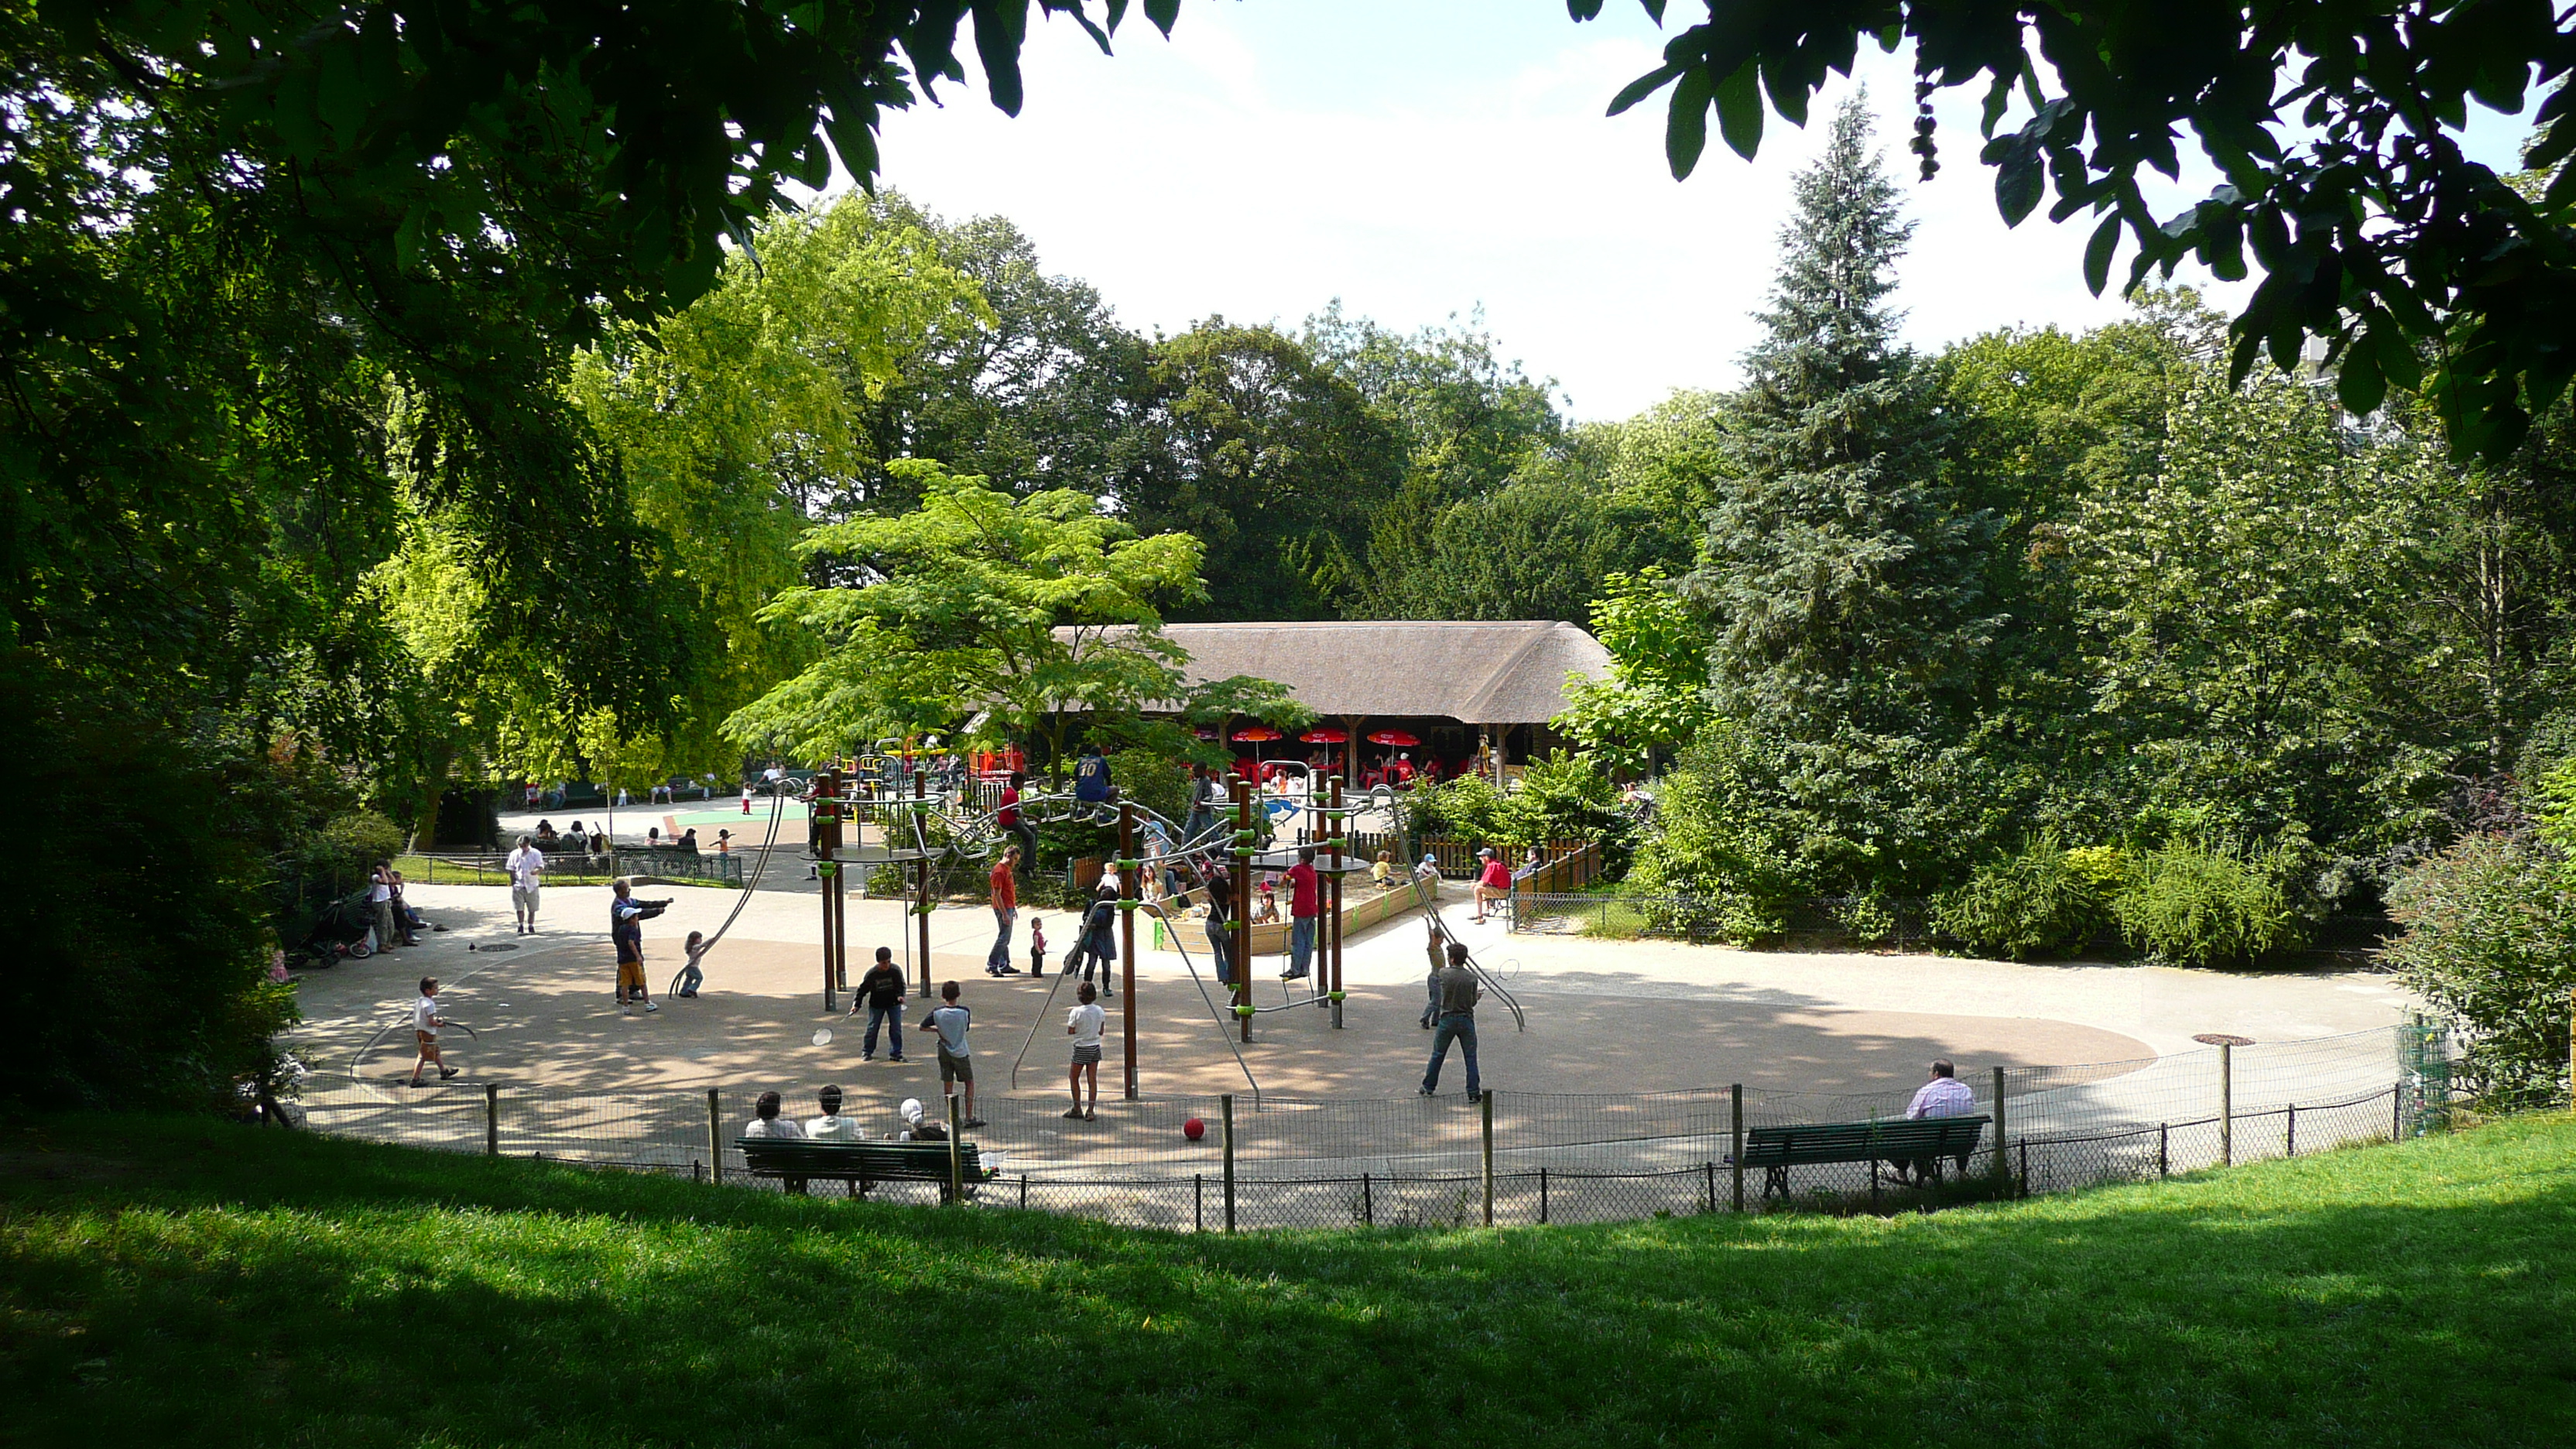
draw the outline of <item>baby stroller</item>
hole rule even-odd
[[[374,915],[369,899],[370,889],[362,888],[325,906],[302,941],[296,946],[294,954],[308,967],[328,967],[344,956],[353,960],[365,959],[374,953],[369,941],[374,925]]]

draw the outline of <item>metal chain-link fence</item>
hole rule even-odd
[[[2453,1109],[2447,1036],[2412,1026],[2286,1043],[2221,1047],[2130,1061],[1992,1070],[1968,1082],[1984,1125],[1965,1161],[1904,1164],[1885,1155],[1764,1168],[1765,1131],[1830,1123],[1886,1129],[1906,1120],[1912,1093],[1824,1094],[1731,1087],[1643,1094],[1490,1093],[1484,1098],[1301,1099],[1210,1096],[1101,1101],[1095,1119],[1067,1118],[1062,1096],[984,1097],[985,1124],[970,1131],[989,1177],[970,1186],[966,1200],[1185,1232],[1253,1228],[1603,1222],[1786,1205],[1840,1211],[1890,1210],[1979,1197],[2050,1192],[2398,1139],[2440,1129]],[[505,1154],[775,1188],[778,1180],[751,1175],[737,1144],[759,1088],[649,1093],[577,1092],[513,1083],[406,1085],[315,1077],[296,1100],[306,1124],[328,1133],[448,1151]],[[939,1202],[943,1182],[813,1183],[811,1191],[907,1202]],[[871,1140],[898,1129],[895,1104],[850,1092],[845,1110]]]

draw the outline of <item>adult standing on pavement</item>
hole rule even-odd
[[[1025,784],[1025,773],[1014,770],[1009,776],[1000,795],[996,815],[996,823],[1000,828],[1018,839],[1020,852],[1020,874],[1025,876],[1032,873],[1038,846],[1034,828],[1025,821],[1021,805],[1021,794]]]
[[[630,882],[620,878],[614,883],[611,907],[612,937],[617,957],[617,993],[622,1015],[629,1015],[633,1004],[640,1001],[647,1013],[658,1012],[658,1005],[650,1000],[645,976],[640,923],[647,914],[644,904],[633,899]]]
[[[1017,974],[1017,968],[1010,963],[1010,947],[1013,925],[1016,918],[1016,886],[1015,871],[1019,858],[1019,848],[1015,845],[1005,849],[1001,858],[992,869],[989,880],[991,901],[997,928],[996,939],[988,955],[987,970],[989,975],[998,976]]]
[[[1423,1096],[1436,1095],[1438,1081],[1449,1046],[1454,1040],[1462,1049],[1466,1066],[1468,1099],[1473,1102],[1481,1099],[1474,1010],[1481,993],[1474,975],[1467,964],[1468,948],[1462,943],[1452,941],[1447,947],[1448,965],[1438,974],[1439,1012],[1432,1050],[1420,1091]]]
[[[1297,862],[1286,872],[1290,887],[1290,964],[1281,979],[1301,979],[1309,976],[1320,906],[1314,847],[1306,846],[1298,849]]]
[[[894,964],[892,948],[881,946],[876,949],[874,962],[859,984],[859,1000],[853,1003],[852,1014],[856,1014],[863,1002],[869,1014],[862,1045],[862,1061],[873,1060],[880,1024],[889,1027],[890,1061],[904,1061],[901,1017],[907,987],[903,972]]]
[[[519,935],[534,933],[538,911],[541,876],[545,866],[544,853],[535,849],[529,836],[520,835],[514,849],[506,859],[505,866],[511,882],[511,899]]]
[[[376,951],[388,952],[403,942],[394,917],[392,874],[390,860],[380,860],[373,868],[368,896],[376,937]]]

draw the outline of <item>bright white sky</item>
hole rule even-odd
[[[1023,64],[1027,102],[1016,121],[993,109],[978,88],[942,87],[946,106],[891,116],[884,132],[884,181],[949,218],[1002,213],[1034,239],[1047,270],[1089,280],[1133,329],[1177,332],[1210,315],[1294,325],[1338,296],[1348,311],[1405,331],[1481,308],[1505,355],[1558,382],[1581,419],[1622,418],[1680,387],[1732,386],[1766,291],[1793,173],[1812,158],[1844,83],[1826,92],[1804,132],[1771,119],[1758,162],[1744,163],[1714,135],[1693,178],[1677,185],[1664,165],[1662,96],[1612,120],[1602,114],[1617,89],[1658,63],[1665,38],[1630,0],[1612,0],[1602,20],[1576,27],[1555,0],[1187,0],[1168,43],[1132,8],[1112,59],[1065,21],[1034,25]],[[1913,179],[1910,61],[1865,48],[1862,64],[1887,161],[1918,227],[1897,298],[1911,340],[1924,348],[2012,323],[2088,327],[2119,315],[2122,303],[2086,293],[2078,265],[2090,223],[2001,225],[1968,92],[1946,92],[1940,106],[1943,171],[1931,184]],[[2525,127],[2483,114],[2468,137],[2479,159],[2506,166]],[[2206,192],[2210,177],[2185,175],[2186,186],[2153,198],[2161,209]]]

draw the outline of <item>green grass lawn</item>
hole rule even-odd
[[[1680,1443],[1915,1445],[2569,1445],[2576,1437],[2576,1128],[2564,1116],[2134,1188],[1888,1220],[1790,1215],[1488,1231],[1169,1236],[1005,1211],[881,1207],[411,1151],[191,1121],[65,1115],[7,1128],[0,1151],[0,1442],[101,1445],[1076,1445]]]

